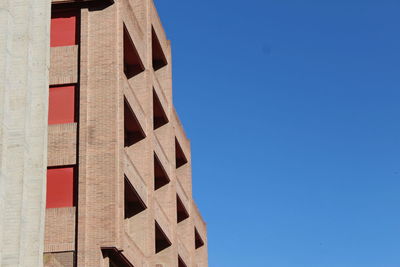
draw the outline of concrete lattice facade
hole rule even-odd
[[[152,0],[84,1],[66,1],[52,0],[52,35],[56,23],[69,23],[72,13],[77,26],[77,43],[62,45],[64,34],[60,38],[60,43],[52,39],[50,73],[50,105],[49,122],[55,118],[48,126],[48,174],[48,185],[44,248],[44,266],[106,266],[181,267],[186,266],[207,267],[207,241],[206,226],[192,198],[191,163],[190,145],[174,108],[172,100],[171,49]],[[70,95],[75,107],[71,114],[63,114],[66,123],[57,123],[57,115],[52,115],[53,110],[66,106]],[[65,184],[71,184],[72,198],[67,196],[61,201],[56,199],[63,194],[59,192],[57,173],[65,175]],[[62,102],[52,102],[52,96],[61,93],[60,89],[71,92]]]

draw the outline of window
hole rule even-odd
[[[74,202],[75,172],[75,167],[62,167],[60,168],[49,168],[47,171],[47,185],[46,204],[46,208],[51,208],[72,207],[76,204]]]
[[[108,258],[109,260],[109,267],[134,267],[132,263],[125,257],[122,250],[119,250],[115,247],[103,247],[102,250],[103,257]]]
[[[195,227],[195,249],[197,249],[203,246],[204,246],[204,242],[197,230]]]
[[[76,85],[66,85],[64,86],[54,86],[50,87],[49,92],[49,104],[48,123],[53,124],[72,123],[77,121],[75,111],[75,97]]]
[[[178,223],[190,217],[182,201],[178,195],[176,195],[177,205],[177,223]]]
[[[124,26],[124,34],[123,38],[124,44],[124,72],[127,78],[129,79],[144,71],[144,67],[136,48],[131,38],[125,25]]]
[[[124,137],[125,147],[130,146],[136,143],[145,138],[145,136],[144,132],[137,119],[133,111],[126,98],[124,100]]]
[[[187,266],[179,255],[178,256],[178,267],[187,267]]]
[[[158,253],[163,250],[171,246],[171,242],[170,241],[161,228],[157,222],[156,220],[155,222],[155,252]]]
[[[124,200],[125,210],[125,219],[130,218],[143,211],[146,209],[146,206],[127,177],[125,175],[124,188],[124,196],[125,202]]]
[[[158,38],[154,29],[153,27],[152,29],[152,60],[153,68],[155,71],[167,65],[167,61],[165,56]]]
[[[160,161],[155,153],[154,154],[154,178],[155,190],[156,190],[166,185],[170,182],[170,180]]]
[[[153,128],[154,130],[168,123],[168,119],[165,112],[157,95],[154,89],[153,90]]]
[[[176,168],[178,168],[184,165],[188,162],[186,156],[185,156],[183,151],[177,139],[175,137],[175,146],[176,164]]]
[[[64,11],[62,12],[53,12],[51,20],[51,30],[50,39],[51,47],[62,46],[69,46],[78,44],[78,21],[79,15],[78,17],[79,11]]]

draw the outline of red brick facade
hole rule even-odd
[[[87,1],[53,0],[51,31],[51,56],[49,104],[49,133],[46,224],[45,229],[45,266],[92,266],[201,267],[207,267],[207,241],[206,226],[192,198],[191,164],[190,145],[172,103],[171,50],[152,0]]]

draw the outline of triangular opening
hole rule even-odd
[[[204,242],[197,230],[195,227],[195,249],[197,249],[203,246],[204,244]]]
[[[178,254],[178,267],[187,267],[187,266],[180,256]]]
[[[188,162],[186,157],[177,139],[175,137],[175,146],[176,164],[176,168],[178,168],[182,166]]]
[[[155,90],[153,88],[153,128],[154,130],[168,123],[168,119]]]
[[[109,258],[109,267],[134,267],[132,263],[123,255],[122,250],[118,250],[117,248],[113,247],[103,247],[102,250],[103,257],[108,258]]]
[[[178,223],[190,217],[182,201],[178,195],[177,196],[177,223]]]
[[[127,78],[129,79],[144,71],[144,66],[142,62],[135,46],[133,42],[125,25],[124,26],[123,46],[124,52],[124,72]]]
[[[156,253],[158,253],[172,245],[170,241],[161,228],[157,222],[156,220],[155,223],[155,249]]]
[[[124,188],[124,195],[125,215],[125,219],[130,218],[138,214],[143,211],[147,208],[146,206],[129,180],[125,175]]]
[[[145,138],[145,136],[144,132],[137,119],[133,111],[126,98],[124,98],[124,137],[125,147],[130,146]]]
[[[154,154],[154,178],[155,190],[156,190],[166,185],[170,182],[170,180],[165,170],[160,161],[155,153]]]
[[[134,267],[129,261],[126,257],[122,256],[122,254],[116,254],[116,256],[109,257],[109,267]]]
[[[167,61],[158,38],[155,32],[154,28],[152,28],[152,60],[153,68],[155,71],[167,65]]]

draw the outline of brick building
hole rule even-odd
[[[207,266],[207,243],[206,226],[192,198],[191,163],[190,144],[172,103],[171,48],[152,0],[83,1],[71,0],[52,0],[50,42],[51,46],[48,131],[47,182],[44,249],[44,266],[85,266],[202,267]]]

